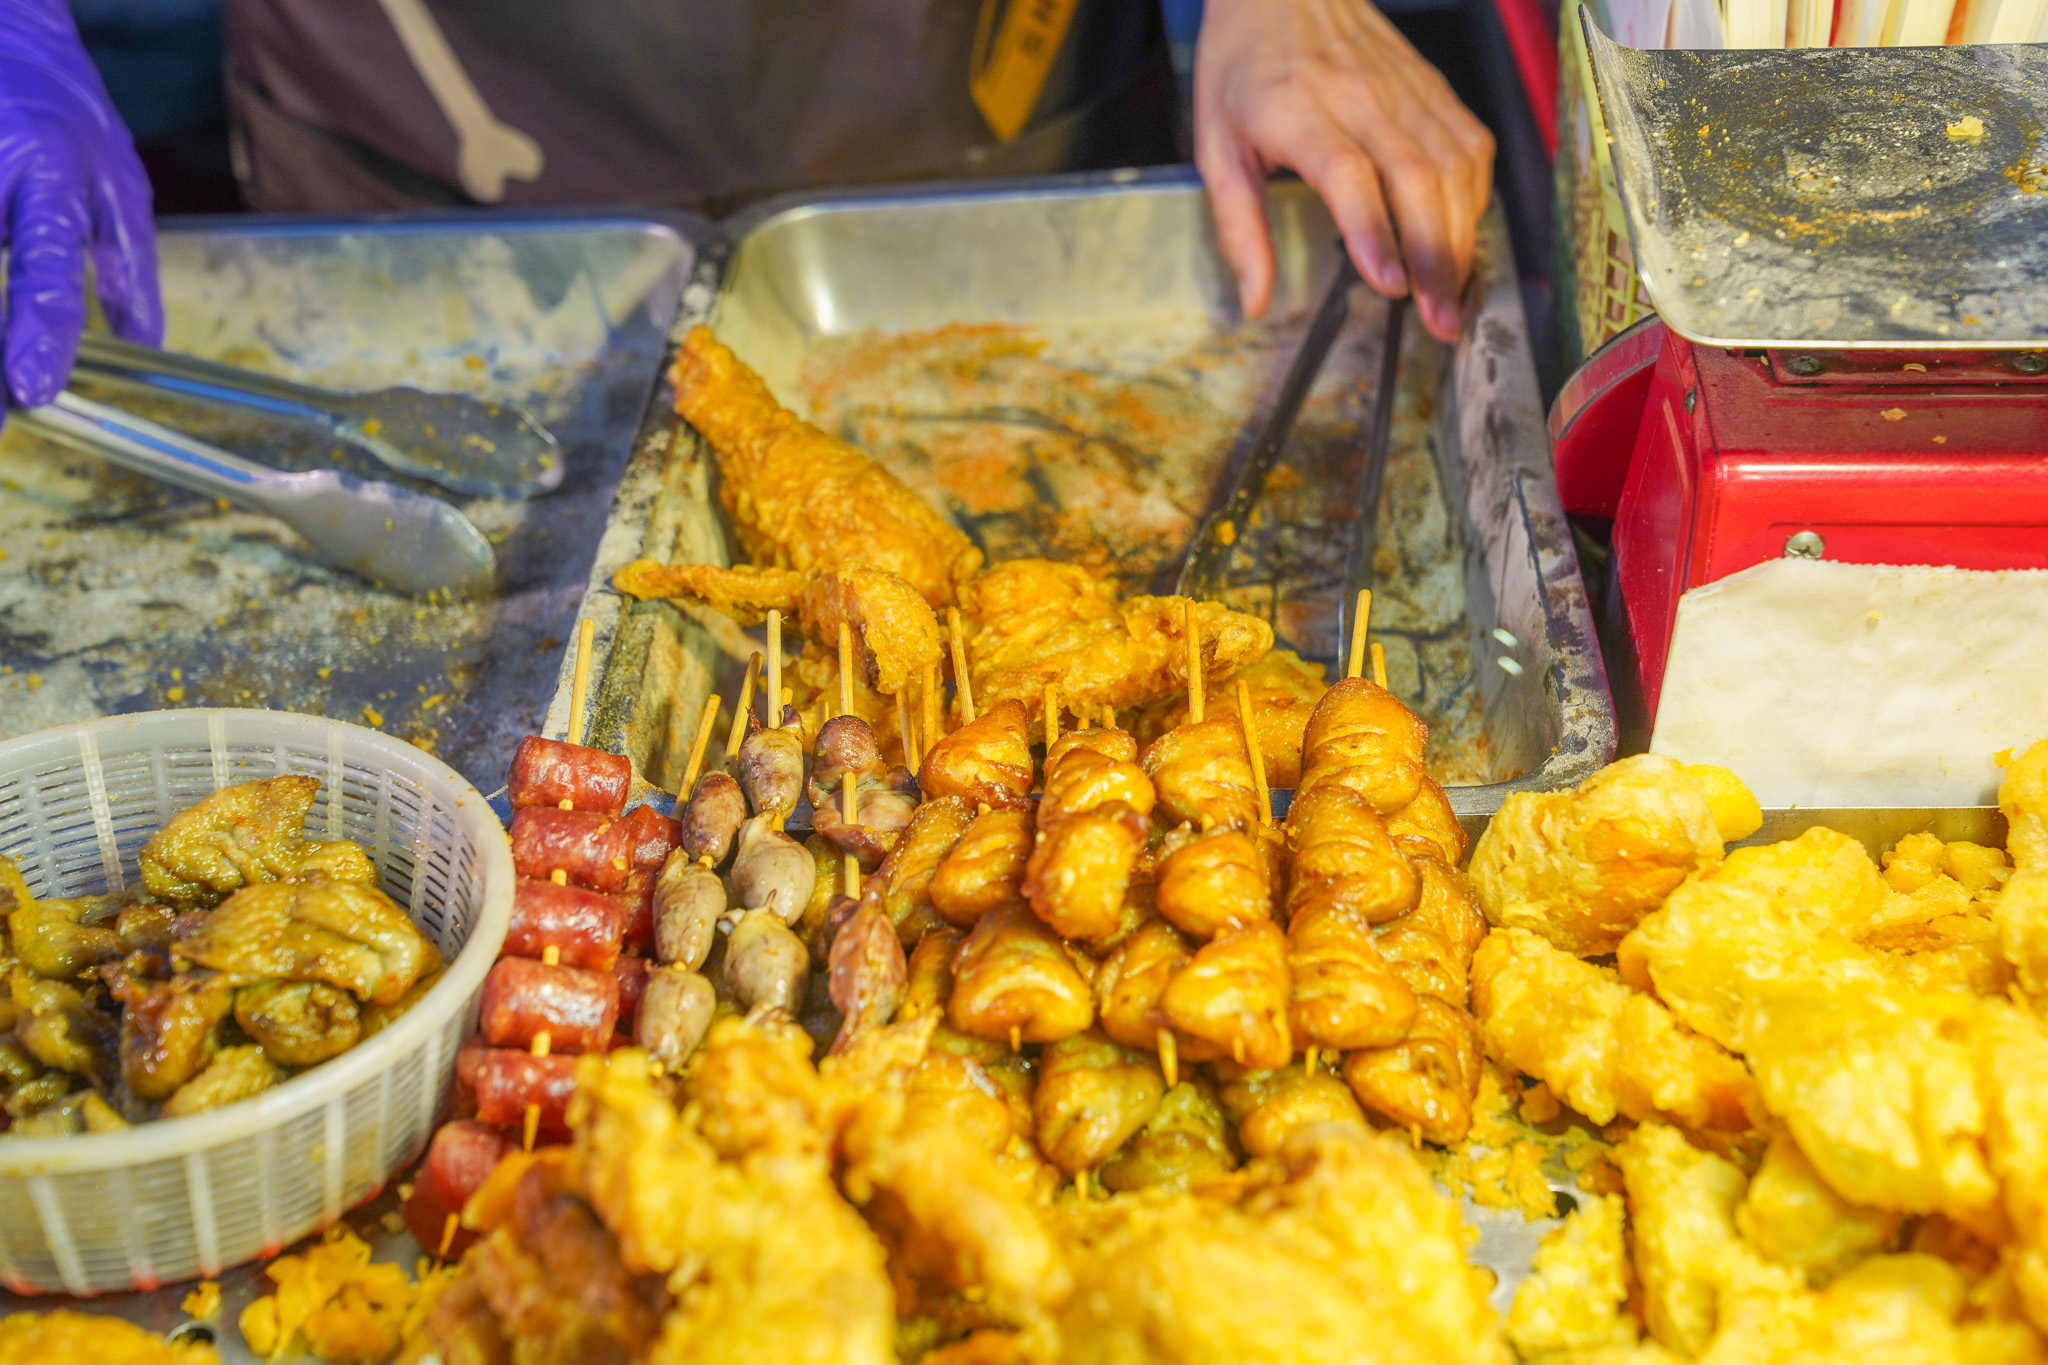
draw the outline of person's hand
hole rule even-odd
[[[1474,260],[1477,223],[1490,194],[1494,141],[1485,127],[1461,104],[1442,77],[1367,0],[1208,0],[1199,39],[1195,72],[1196,160],[1211,199],[1221,251],[1236,273],[1246,315],[1261,315],[1270,300],[1275,268],[1262,191],[1267,171],[1285,166],[1297,172],[1325,200],[1364,279],[1388,297],[1414,294],[1418,315],[1431,334],[1450,342],[1459,334],[1461,292]]]
[[[151,345],[160,342],[163,328],[149,183],[131,141],[83,47],[64,0],[0,0],[0,235],[8,253],[4,332],[0,332],[0,369],[10,401],[27,407],[51,401],[68,380],[85,318],[85,265],[89,256],[107,321],[119,335]]]

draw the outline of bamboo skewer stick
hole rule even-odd
[[[1046,748],[1050,750],[1059,737],[1060,691],[1056,680],[1046,684],[1044,692],[1044,727]]]
[[[1201,664],[1201,646],[1195,602],[1191,599],[1184,601],[1183,623],[1186,640],[1186,664],[1188,707],[1188,719],[1190,723],[1201,723],[1205,719],[1203,670]]]
[[[1312,1044],[1306,1048],[1305,1057],[1305,1071],[1309,1076],[1313,1076],[1317,1069],[1319,1058],[1319,1048]]]
[[[572,676],[572,691],[566,740],[573,744],[582,744],[584,739],[585,695],[588,689],[594,637],[594,620],[586,618],[579,622],[575,660]]]
[[[767,701],[770,712],[768,728],[775,729],[781,726],[783,714],[782,653],[781,637],[782,625],[780,609],[770,609],[767,614],[766,641],[767,673]]]
[[[751,655],[739,697],[736,703],[735,715],[727,737],[724,760],[729,764],[734,760],[743,740],[763,659],[761,652],[756,652]]]
[[[1361,589],[1358,594],[1354,616],[1345,677],[1358,678],[1363,676],[1367,633],[1372,594],[1370,589]]]
[[[961,616],[957,608],[947,608],[947,620],[956,691],[961,711],[962,724],[974,722],[976,714]]]
[[[1178,1076],[1177,1039],[1170,1029],[1162,1027],[1157,1030],[1156,1039],[1157,1052],[1161,1063],[1163,1078],[1168,1089],[1172,1089],[1177,1083]]]
[[[852,633],[849,622],[841,621],[838,633],[841,715],[853,715],[852,669],[853,665]],[[856,776],[850,769],[843,773],[841,782],[842,816],[848,825],[858,824],[858,800]],[[845,894],[857,900],[861,893],[861,873],[857,856],[850,851],[842,854],[842,869]]]
[[[436,1259],[445,1261],[452,1246],[454,1238],[459,1227],[460,1215],[459,1211],[450,1211],[444,1220],[442,1235],[436,1254]]]
[[[712,694],[706,700],[692,745],[678,799],[686,804],[693,792],[695,783],[701,771],[709,740],[722,704],[722,698],[717,694]]]
[[[908,685],[894,693],[894,705],[899,734],[906,767],[914,773],[920,767],[917,746],[917,737],[912,724],[908,699]]]
[[[1259,824],[1265,825],[1271,822],[1271,796],[1266,774],[1262,749],[1254,722],[1254,711],[1248,683],[1241,678],[1236,681],[1236,688],[1240,718],[1259,803]]]
[[[852,635],[850,625],[843,620],[839,625],[838,642],[839,670],[840,715],[852,715],[854,710],[853,702],[854,698],[852,677],[853,661]]]
[[[1113,729],[1117,727],[1114,706],[1104,702],[1102,709],[1103,728]]]
[[[1387,677],[1384,651],[1381,644],[1375,640],[1370,647],[1370,653],[1373,679],[1376,685],[1384,691],[1387,687]]]
[[[940,739],[944,737],[942,700],[939,694],[937,663],[925,664],[920,682],[923,720],[921,736],[921,749],[926,752]]]

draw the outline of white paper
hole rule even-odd
[[[1650,749],[1685,762],[1716,762],[1736,771],[1766,806],[1994,805],[2001,772],[1993,758],[2004,750],[2018,753],[2048,733],[2048,571],[1974,571],[1951,568],[1872,566],[1789,559],[1772,561],[1683,594],[1679,608]]]

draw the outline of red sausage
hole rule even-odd
[[[613,963],[612,972],[618,983],[619,993],[618,1019],[630,1030],[643,992],[650,975],[650,964],[643,958],[622,953]]]
[[[629,859],[634,869],[658,873],[672,851],[681,844],[682,828],[678,821],[661,814],[650,806],[640,805],[623,815],[623,822],[634,829],[634,849]]]
[[[548,880],[552,871],[563,870],[572,884],[608,892],[624,889],[632,870],[633,838],[628,824],[598,813],[538,806],[519,809],[509,830],[515,868],[518,875]]]
[[[626,923],[622,943],[625,948],[644,952],[651,944],[653,929],[653,902],[659,872],[635,869],[619,896],[625,907]]]
[[[473,1120],[445,1123],[436,1133],[415,1179],[412,1195],[404,1201],[400,1213],[416,1241],[430,1254],[438,1254],[444,1259],[459,1258],[477,1234],[459,1227],[444,1251],[442,1243],[449,1214],[458,1214],[504,1155],[518,1147],[517,1141],[497,1129]]]
[[[521,1133],[529,1103],[540,1107],[539,1134],[553,1139],[567,1136],[566,1109],[574,1094],[577,1056],[552,1053],[545,1057],[535,1057],[523,1049],[484,1049],[476,1059],[475,1080],[479,1121]]]
[[[516,884],[511,919],[503,949],[503,955],[541,959],[549,947],[557,948],[561,964],[599,971],[608,971],[620,948],[633,908],[622,898],[575,887],[559,886],[549,880],[526,878]]]
[[[512,807],[557,807],[566,799],[574,809],[617,817],[623,810],[631,780],[631,760],[593,748],[529,735],[520,742],[510,769],[507,794]]]
[[[619,1010],[619,985],[609,971],[599,972],[508,956],[497,961],[487,976],[482,992],[481,1033],[493,1047],[527,1048],[543,1031],[549,1035],[551,1050],[574,1053],[604,1049],[616,1026]]]

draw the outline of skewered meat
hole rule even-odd
[[[1125,1049],[1094,1028],[1047,1045],[1042,1056],[1033,1106],[1038,1144],[1046,1157],[1070,1175],[1094,1169],[1116,1152],[1156,1114],[1166,1087],[1155,1065],[1145,1053]]]
[[[521,740],[510,766],[507,788],[508,801],[515,809],[531,806],[559,807],[566,800],[571,808],[616,818],[623,813],[632,778],[631,759],[586,746],[529,735]]]
[[[730,877],[730,893],[745,910],[770,909],[786,924],[795,923],[811,900],[817,867],[811,853],[775,825],[772,817],[755,816],[742,825]],[[694,907],[710,904],[709,884],[692,891]]]
[[[943,1013],[953,990],[952,958],[963,936],[957,929],[937,928],[923,936],[912,951],[908,960],[906,993],[897,1015],[898,1020],[914,1019],[927,1011]]]
[[[109,898],[89,897],[73,899],[40,899],[27,906],[17,906],[6,915],[6,929],[16,955],[27,968],[38,975],[54,979],[71,979],[130,950],[114,924],[119,907]]]
[[[163,1105],[160,1115],[165,1118],[181,1117],[223,1107],[255,1096],[275,1087],[287,1074],[268,1058],[261,1047],[249,1044],[221,1049],[215,1053],[199,1073],[177,1089]]]
[[[773,729],[760,728],[750,717],[749,732],[736,758],[739,782],[755,814],[771,815],[785,822],[804,794],[804,755],[800,732],[792,715],[787,717],[783,726]]]
[[[1258,796],[1242,730],[1235,718],[1220,716],[1195,724],[1185,724],[1161,736],[1146,749],[1141,762],[1157,788],[1160,809],[1168,819],[1207,828],[1252,829],[1260,817]]]
[[[1015,1037],[1023,1042],[1051,1042],[1081,1032],[1094,1020],[1090,986],[1072,961],[1059,937],[1022,902],[1013,902],[986,913],[959,946],[954,959],[955,986],[948,1007],[948,1019],[959,1032],[996,1041]]]
[[[1332,685],[1314,711],[1304,733],[1298,796],[1333,784],[1356,791],[1382,816],[1399,810],[1414,800],[1426,773],[1423,762],[1428,729],[1394,694],[1363,678],[1345,678]]]
[[[801,1006],[809,974],[810,952],[772,910],[750,910],[736,923],[727,942],[724,963],[724,979],[727,990],[746,1009],[769,1004],[793,1012]]]
[[[1320,907],[1340,908],[1371,924],[1390,920],[1415,904],[1420,885],[1412,865],[1396,851],[1379,817],[1363,796],[1345,786],[1327,784],[1314,790],[1297,793],[1286,822],[1294,848],[1293,874],[1286,905],[1290,919]]]
[[[543,1032],[549,1037],[551,1049],[569,1054],[607,1049],[619,1015],[619,984],[609,971],[597,972],[514,957],[503,957],[489,971],[482,990],[480,1032],[492,1047],[528,1048]]]
[[[1267,780],[1273,789],[1292,789],[1299,784],[1304,736],[1308,720],[1328,689],[1322,665],[1306,661],[1290,650],[1275,648],[1221,682],[1217,690],[1221,708],[1235,717],[1234,686],[1240,680],[1247,684],[1254,715],[1253,730],[1260,744]],[[1155,733],[1162,733],[1185,723],[1188,714],[1185,702],[1176,703],[1158,714]]]
[[[1067,754],[1076,749],[1089,749],[1117,763],[1131,764],[1137,761],[1139,747],[1134,736],[1122,729],[1111,726],[1064,731],[1045,751],[1044,766],[1049,771],[1057,767]]]
[[[973,695],[985,707],[1013,699],[1023,704],[1028,720],[1039,721],[1046,684],[1057,683],[1068,704],[1095,709],[1107,704],[1122,712],[1164,699],[1186,689],[1185,598],[1139,597],[1118,601],[1115,584],[1079,565],[1025,558],[997,564],[962,588],[961,607],[976,624],[969,644]],[[1263,655],[1273,644],[1272,630],[1265,621],[1210,603],[1195,604],[1202,673],[1212,683]]]
[[[741,824],[746,820],[748,808],[741,784],[725,772],[713,769],[700,775],[682,814],[680,848],[692,860],[709,856],[714,866],[724,863]],[[743,745],[741,763],[745,764],[745,749]],[[754,744],[754,737],[750,736],[746,744]],[[801,772],[801,754],[797,764]]]
[[[1416,906],[1378,929],[1375,940],[1390,969],[1416,993],[1432,995],[1462,1009],[1466,1004],[1468,975],[1473,953],[1487,933],[1487,925],[1472,898],[1463,876],[1434,857],[1420,856],[1412,860],[1422,885]]]
[[[608,970],[619,953],[632,909],[615,896],[524,877],[515,883],[512,912],[503,950],[506,955],[539,959],[552,947],[564,965],[601,971]]]
[[[1133,1047],[1157,1048],[1159,1035],[1170,1026],[1161,1004],[1168,983],[1193,957],[1195,945],[1164,919],[1149,922],[1137,930],[1106,958],[1095,979],[1095,996],[1103,1029],[1114,1040]],[[1189,1060],[1198,1060],[1205,1055],[1227,1055],[1219,1052],[1206,1054],[1199,1046],[1189,1052]]]
[[[1019,809],[991,809],[976,816],[935,870],[927,892],[933,905],[949,923],[971,929],[984,913],[1019,896],[1033,844],[1033,816],[1028,807]]]
[[[926,799],[949,795],[997,809],[1028,807],[1034,776],[1034,765],[1028,739],[1025,708],[1021,702],[1008,701],[988,706],[976,719],[933,744],[923,759],[918,782]]]
[[[875,869],[894,846],[914,814],[918,802],[908,789],[913,785],[906,771],[884,769],[880,759],[880,747],[872,728],[856,717],[843,714],[828,721],[818,734],[808,791],[813,805],[813,829],[841,849],[855,854],[866,869]],[[854,781],[856,798],[855,818],[849,823],[844,816],[842,783]]]
[[[361,1037],[360,1013],[352,995],[322,982],[286,982],[272,980],[249,985],[234,993],[233,1013],[237,1023],[274,1063],[287,1067],[307,1067],[330,1059],[354,1047]]]
[[[887,915],[908,948],[916,945],[938,914],[928,895],[938,869],[973,823],[973,809],[959,797],[938,797],[920,804],[905,831],[875,874]]]
[[[1460,1009],[1427,995],[1417,997],[1417,1014],[1404,1041],[1390,1048],[1355,1051],[1345,1058],[1342,1073],[1361,1103],[1368,1109],[1417,1132],[1428,1141],[1445,1145],[1463,1140],[1470,1129],[1481,1073],[1476,1029],[1471,1018]]]
[[[653,908],[653,942],[655,959],[662,963],[679,965],[694,970],[702,966],[714,941],[716,924],[728,907],[728,891],[715,872],[701,861],[693,861],[684,848],[673,853],[656,884]]]
[[[630,874],[626,886],[615,896],[621,907],[625,926],[622,937],[622,950],[645,952],[652,943],[654,893],[659,880],[659,870],[636,869]]]
[[[367,1003],[390,1005],[402,998],[418,979],[442,965],[439,953],[397,905],[378,890],[355,883],[260,884],[238,891],[213,912],[204,925],[174,945],[176,959],[246,976],[321,981],[350,991]]]
[[[1213,1045],[1248,1068],[1267,1069],[1285,1066],[1294,1052],[1288,1012],[1291,981],[1287,959],[1287,940],[1276,924],[1262,922],[1246,928],[1225,932],[1200,949],[1169,982],[1160,1004],[1174,1030]]]
[[[623,1021],[634,1018],[652,970],[646,958],[621,953],[614,961],[610,970],[619,987],[619,1018]]]
[[[571,883],[608,893],[625,890],[633,870],[634,830],[626,823],[598,813],[529,806],[516,812],[509,831],[515,870],[520,876],[548,879],[553,871],[564,871]]]
[[[128,975],[113,991],[124,1006],[120,1028],[119,1054],[121,1076],[138,1096],[150,1100],[164,1100],[203,1069],[218,1048],[220,1027],[234,1009],[236,990],[232,979],[218,972],[202,971],[181,972],[164,981],[147,985]]]
[[[850,565],[815,577],[804,585],[798,616],[805,635],[824,644],[836,644],[841,623],[848,625],[861,667],[869,684],[882,694],[893,694],[941,660],[940,628],[929,602],[909,583],[889,571]]]
[[[1121,802],[1142,818],[1150,815],[1155,803],[1154,785],[1147,773],[1132,762],[1117,759],[1088,744],[1063,746],[1057,759],[1048,756],[1044,791],[1038,805],[1036,823],[1041,835],[1066,819],[1086,813],[1108,802]]]
[[[1161,916],[1198,940],[1205,941],[1226,930],[1272,918],[1272,901],[1265,858],[1253,836],[1227,827],[1173,842],[1158,865],[1155,904]]]
[[[1323,1071],[1294,1067],[1250,1072],[1220,1064],[1219,1071],[1238,1073],[1223,1079],[1217,1091],[1222,1105],[1237,1127],[1245,1152],[1257,1157],[1278,1155],[1293,1133],[1325,1123],[1351,1123],[1363,1129],[1367,1123],[1358,1102],[1343,1082]]]
[[[567,1136],[566,1109],[576,1090],[575,1075],[578,1058],[574,1055],[554,1053],[537,1057],[524,1049],[487,1048],[474,1048],[466,1061],[477,1104],[477,1119],[493,1126],[518,1129],[523,1125],[528,1104],[539,1106],[538,1133],[555,1141]]]
[[[762,381],[700,325],[688,332],[671,373],[678,411],[705,437],[719,457],[721,501],[751,561],[816,574],[855,563],[896,574],[935,607],[953,603],[958,585],[976,572],[983,557],[967,538],[874,460],[781,408]]]
[[[830,805],[849,772],[856,779],[877,780],[884,771],[879,743],[872,728],[854,715],[837,715],[828,720],[820,730],[814,743],[814,762],[809,782],[810,794],[814,806]]]
[[[409,1195],[399,1210],[409,1231],[421,1247],[448,1260],[460,1259],[478,1234],[459,1227],[443,1246],[449,1215],[458,1215],[505,1155],[517,1149],[517,1144],[497,1129],[473,1120],[456,1120],[443,1124],[434,1134]]]
[[[1425,777],[1419,786],[1416,797],[1407,805],[1385,817],[1383,822],[1389,836],[1399,848],[1412,857],[1428,856],[1441,859],[1447,866],[1458,867],[1463,861],[1470,841],[1441,787],[1432,779]]]
[[[1238,1163],[1231,1122],[1208,1079],[1192,1075],[1165,1092],[1151,1120],[1109,1161],[1100,1167],[1097,1174],[1105,1188],[1120,1192],[1149,1188],[1180,1190],[1235,1169]]]
[[[828,983],[830,999],[843,1015],[842,1026],[830,1049],[835,1055],[844,1051],[860,1034],[888,1023],[902,1002],[907,987],[908,967],[901,943],[878,897],[865,897],[831,942]]]
[[[1070,815],[1039,835],[1029,857],[1023,891],[1035,914],[1063,936],[1087,942],[1108,938],[1118,930],[1131,873],[1148,838],[1145,823],[1139,813],[1120,800],[1112,800],[1080,814]]]
[[[681,843],[682,831],[679,822],[656,811],[653,807],[644,804],[635,807],[622,817],[622,823],[629,827],[631,844],[630,863],[635,872],[659,872],[669,856]]]
[[[143,883],[153,896],[181,910],[211,906],[242,886],[283,880],[297,873],[301,855],[298,837],[321,784],[314,777],[294,775],[254,781],[222,789],[168,820],[145,844],[139,860]]]
[[[716,1009],[716,993],[710,982],[698,973],[678,966],[663,966],[648,975],[635,1012],[634,1042],[667,1070],[674,1071],[693,1054],[708,1029]]]
[[[1390,969],[1367,923],[1341,908],[1326,905],[1305,911],[1291,921],[1287,931],[1288,963],[1293,979],[1289,1018],[1297,1040],[1304,1044],[1341,1051],[1398,1044],[1405,1036],[1417,1013],[1415,993]]]

